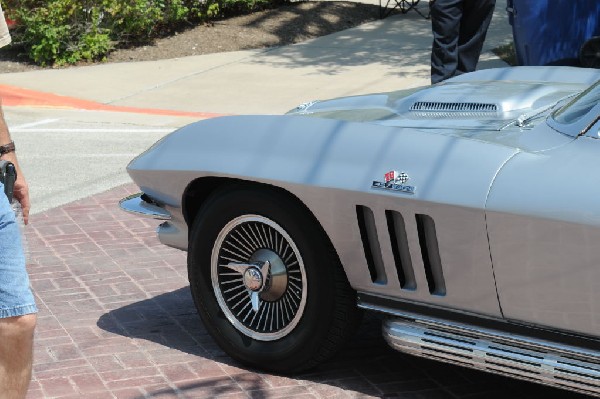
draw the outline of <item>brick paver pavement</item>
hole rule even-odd
[[[30,254],[29,269],[32,283],[40,309],[35,345],[34,372],[28,398],[262,398],[429,398],[582,398],[570,393],[409,356],[393,351],[382,339],[377,317],[367,317],[357,335],[346,350],[334,359],[307,374],[290,377],[271,375],[243,368],[225,355],[207,334],[194,308],[187,284],[185,253],[160,245],[154,233],[157,222],[129,215],[119,210],[117,203],[120,198],[136,191],[136,187],[132,183],[34,216],[27,232]]]

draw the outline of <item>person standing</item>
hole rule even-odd
[[[21,399],[26,396],[32,373],[33,341],[37,309],[33,295],[29,285],[29,280],[25,265],[25,257],[22,243],[20,227],[10,204],[4,194],[4,187],[0,182],[0,399]],[[14,197],[21,205],[24,222],[28,222],[30,206],[28,186],[17,161],[14,143],[11,139],[8,127],[3,114],[0,94],[0,159],[12,162],[17,169],[17,177],[14,187]],[[3,12],[0,5],[0,47],[7,45],[11,40]]]
[[[431,82],[434,84],[455,76],[475,70],[493,14],[496,0],[435,0],[431,5],[431,15],[433,38],[431,61]]]

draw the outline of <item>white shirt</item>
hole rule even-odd
[[[0,47],[7,45],[11,42],[11,38],[5,19],[1,6],[0,7]]]

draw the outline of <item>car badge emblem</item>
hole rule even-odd
[[[410,178],[407,173],[403,172],[394,171],[390,171],[384,174],[384,181],[373,181],[372,188],[400,192],[408,194],[414,194],[416,189],[414,186],[408,185],[406,184]]]

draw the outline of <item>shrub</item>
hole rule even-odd
[[[89,61],[102,60],[113,48],[146,43],[159,36],[170,33],[183,26],[243,12],[247,12],[281,3],[286,0],[1,0],[3,8],[10,18],[18,21],[18,27],[13,33],[13,41],[20,44],[29,58],[37,64],[58,66],[75,63],[82,60]]]

